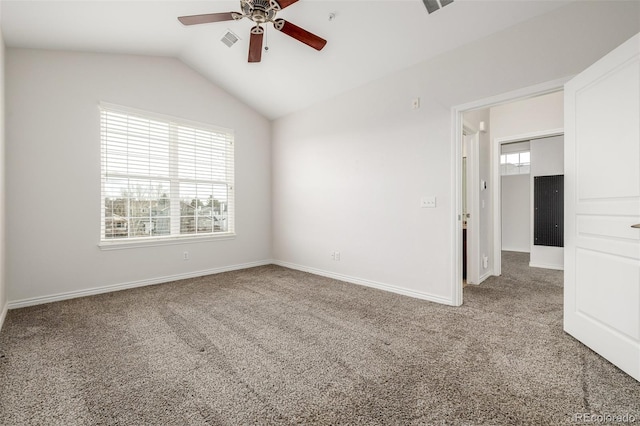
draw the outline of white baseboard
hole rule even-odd
[[[479,277],[478,282],[476,283],[467,281],[466,284],[468,285],[472,285],[476,286],[479,285],[491,276],[493,275],[493,274],[492,270],[489,270]]]
[[[545,264],[531,263],[530,261],[529,266],[529,267],[538,268],[548,269],[559,270],[564,270],[564,269],[563,265]]]
[[[484,273],[484,274],[480,276],[478,285],[479,284],[480,284],[493,275],[493,270],[489,270]]]
[[[314,268],[277,260],[273,260],[273,264],[301,271],[350,283],[378,289],[403,295],[446,305],[455,306],[452,300],[439,296],[407,289],[387,284],[365,279],[344,275]]]
[[[530,253],[530,249],[511,248],[507,248],[503,246],[502,249],[502,251],[506,251],[522,253]]]
[[[8,303],[5,303],[5,304],[2,309],[2,311],[0,314],[0,332],[1,330],[8,311]]]
[[[265,260],[185,273],[98,287],[17,300],[9,301],[5,306],[0,317],[0,329],[8,309],[14,309],[59,301],[140,287],[159,284],[196,277],[273,264],[354,284],[361,285],[433,302],[453,306],[452,300],[439,296],[407,289],[374,281],[331,272],[281,261]]]
[[[215,268],[186,273],[129,282],[98,287],[67,292],[12,301],[9,301],[7,305],[8,309],[13,309],[42,304],[105,293],[122,290],[145,286],[159,284],[185,279],[244,269],[272,264],[273,263],[270,259],[266,260],[246,263]],[[6,306],[2,318],[3,321],[6,312]]]

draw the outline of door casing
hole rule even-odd
[[[499,105],[552,93],[563,89],[566,82],[570,80],[572,76],[559,79],[509,92],[499,95],[452,107],[452,138],[454,142],[451,151],[450,161],[452,173],[451,178],[451,192],[454,196],[451,201],[451,209],[452,213],[450,222],[451,236],[453,242],[450,255],[453,260],[451,269],[450,285],[452,290],[451,301],[454,306],[461,306],[463,301],[462,261],[462,150],[464,127],[463,114],[468,111],[493,107]],[[499,172],[499,150],[496,154],[495,144],[491,143],[490,151],[492,181],[487,184],[490,192],[492,210],[491,214],[493,218],[492,223],[495,223],[496,185],[495,175]],[[499,263],[500,256],[496,257],[496,240],[494,234],[490,252],[494,254],[491,260],[494,275],[500,275],[501,269],[496,270],[496,259]],[[497,267],[501,267],[500,262]]]

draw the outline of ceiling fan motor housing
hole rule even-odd
[[[259,24],[272,21],[280,8],[278,3],[274,1],[264,0],[241,0],[241,8],[244,15],[253,21]]]

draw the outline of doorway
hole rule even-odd
[[[486,151],[485,165],[489,171],[487,179],[479,178],[478,187],[483,190],[486,198],[485,210],[488,221],[479,220],[479,235],[483,231],[487,234],[480,238],[480,251],[478,256],[480,264],[479,282],[484,278],[493,275],[501,275],[501,258],[502,244],[501,225],[499,212],[500,208],[500,166],[500,144],[509,141],[523,140],[561,134],[563,133],[563,117],[561,104],[558,114],[550,114],[549,110],[541,109],[533,110],[555,117],[559,125],[546,127],[538,131],[526,130],[518,134],[512,130],[516,127],[506,125],[499,129],[495,128],[489,118],[483,125],[489,141]],[[452,274],[454,281],[453,302],[458,306],[463,303],[463,231],[464,227],[463,208],[463,150],[466,115],[481,111],[491,110],[489,116],[492,117],[493,109],[511,104],[517,107],[518,103],[551,95],[562,97],[563,84],[569,79],[561,79],[490,98],[452,108],[456,144],[452,152],[454,190],[455,196],[455,213],[452,218],[452,224],[455,254]],[[481,152],[479,169],[483,167],[483,157]],[[524,123],[536,121],[525,117]],[[484,243],[487,251],[482,253]],[[479,202],[480,210],[483,202]]]
[[[501,138],[496,139],[496,157],[494,161],[500,166],[496,168],[495,211],[493,216],[494,226],[494,245],[497,275],[502,274],[502,251],[525,252],[529,253],[529,267],[563,270],[564,247],[536,240],[536,218],[547,209],[546,200],[536,200],[535,192],[542,180],[564,175],[564,154],[563,129],[542,130],[519,136],[515,139]],[[562,232],[563,228],[556,223],[556,228]],[[560,97],[563,92],[557,92]]]

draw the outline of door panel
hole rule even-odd
[[[636,260],[585,249],[577,249],[576,258],[576,280],[582,284],[576,291],[577,310],[580,314],[589,316],[614,331],[618,331],[634,339],[638,339],[640,327],[638,311],[636,305],[639,298],[639,288],[635,284],[639,282],[640,276]],[[620,312],[628,312],[628,315],[621,315]]]
[[[637,118],[640,88],[638,77],[640,73],[640,63],[632,60],[612,70],[576,94],[576,128],[578,132],[576,136],[580,142],[576,147],[577,153],[578,192],[580,200],[621,197],[638,197],[640,193],[640,170],[637,165],[640,154],[640,128],[633,125]],[[604,165],[617,165],[604,169],[605,173],[595,173]],[[615,101],[616,108],[604,102],[605,99]],[[606,144],[606,149],[602,149],[602,144]]]
[[[566,331],[635,378],[640,380],[640,229],[630,228],[640,221],[640,33],[616,49],[570,81],[565,87],[565,290],[564,326]]]

